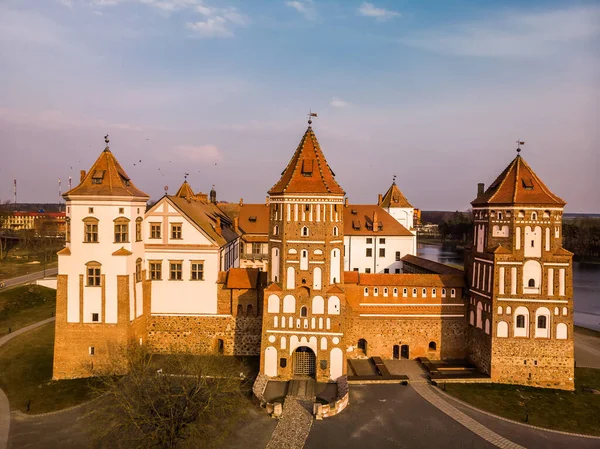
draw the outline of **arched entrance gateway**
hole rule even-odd
[[[316,373],[316,356],[312,349],[306,346],[300,346],[294,351],[293,358],[293,367],[294,375],[299,376],[309,376],[314,377]]]

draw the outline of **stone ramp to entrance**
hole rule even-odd
[[[265,449],[302,449],[309,434],[313,422],[312,409],[313,401],[288,395],[284,402],[282,415]]]
[[[314,379],[308,378],[306,379],[293,379],[289,382],[287,394],[289,396],[314,400],[315,396],[316,383]]]

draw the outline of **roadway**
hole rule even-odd
[[[45,277],[52,276],[56,276],[58,272],[57,266],[52,268],[48,268],[45,270],[40,271],[21,276],[8,279],[0,281],[0,285],[3,284],[3,288],[7,288],[29,283]]]

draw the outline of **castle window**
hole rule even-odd
[[[89,207],[88,209],[88,213],[92,214],[94,213],[94,209],[93,207]]]
[[[547,317],[543,315],[539,315],[537,321],[537,325],[538,329],[546,329],[547,327]]]
[[[518,213],[518,218],[524,218],[525,216],[525,212],[522,210],[521,209]]]
[[[124,214],[124,208],[119,208],[119,214]]]
[[[427,297],[427,292],[426,288],[423,288],[422,291],[422,297]]]
[[[171,226],[171,239],[182,239],[182,223],[172,223]]]
[[[536,288],[535,287],[535,279],[531,278],[533,279],[529,279],[528,283],[528,287]]]
[[[524,329],[525,327],[525,315],[518,315],[516,318],[516,327],[520,329]]]
[[[139,216],[136,220],[136,241],[141,241],[142,239],[142,223],[143,219],[140,217]]]
[[[97,313],[92,313],[92,322],[99,322],[99,314]]]
[[[302,237],[308,237],[309,235],[309,228],[305,226],[302,229],[302,234],[301,232]]]
[[[118,219],[115,223],[114,228],[114,239],[115,243],[124,243],[128,242],[128,222],[122,219]]]
[[[413,288],[412,293],[412,297],[416,297],[417,295],[417,289],[415,288]]]
[[[150,238],[153,239],[160,239],[161,237],[161,223],[150,223]]]
[[[437,291],[434,287],[432,290],[432,297],[434,297],[434,299],[437,295]]]
[[[384,271],[385,274],[389,274],[389,269],[387,268],[385,268]]]
[[[451,289],[451,296],[453,299],[456,295],[456,291],[453,287],[453,289]]]
[[[396,297],[398,296],[398,290],[399,289],[395,288],[393,290],[393,296]]]
[[[170,261],[170,280],[182,280],[182,262],[180,261]]]
[[[287,366],[287,359],[282,357],[281,359],[280,357],[280,362],[279,364],[281,368],[286,368]]]
[[[396,261],[400,261],[401,259],[401,253],[398,251],[396,251],[395,255],[395,259]]]
[[[379,251],[379,257],[385,257],[385,248],[380,248]]]
[[[407,297],[408,295],[408,293],[407,288],[403,288],[403,297]]]
[[[442,297],[446,297],[446,289],[444,288],[443,287],[441,295]]]
[[[365,273],[367,273],[367,274],[371,273],[371,268],[365,268]]]
[[[191,268],[190,279],[193,280],[204,280],[204,261],[192,261],[191,264]]]
[[[379,241],[380,244],[384,244],[386,243],[386,239],[384,238],[380,238]]]
[[[300,310],[300,316],[304,318],[307,317],[307,308],[306,306],[302,306]]]
[[[249,316],[253,316],[253,306],[250,304],[248,304],[247,307],[247,311],[246,315]]]
[[[224,340],[222,339],[218,339],[217,342],[217,351],[219,354],[223,354],[224,352]]]
[[[91,345],[88,349],[89,353],[90,356],[94,356],[95,354],[95,348],[92,346]]]
[[[428,349],[431,351],[436,351],[437,347],[436,342],[432,341],[430,343],[429,341]]]
[[[372,257],[372,248],[366,248],[366,257]]]
[[[273,229],[273,235],[279,235],[279,226],[277,225],[275,225]],[[304,233],[304,228],[303,231]]]
[[[142,279],[142,260],[143,259],[139,258],[136,261],[136,265],[135,278],[136,282],[140,282]]]
[[[373,291],[374,296],[378,296],[378,287],[375,287]]]
[[[150,279],[153,280],[161,280],[162,278],[162,261],[149,261],[149,265]]]
[[[386,287],[383,292],[384,297],[387,297],[388,295],[388,288]]]
[[[394,272],[396,273],[394,274],[400,274],[400,269],[398,268],[396,268]]]
[[[550,211],[546,210],[545,212],[544,210],[543,217],[544,218],[549,219],[550,217]]]
[[[101,265],[97,262],[93,261],[87,263],[86,266],[87,282],[87,286],[96,287],[101,286]]]
[[[371,244],[373,243],[373,239],[371,238],[367,238],[366,240],[366,244]]]
[[[503,219],[503,215],[502,212],[498,212],[498,217],[497,215],[498,220],[502,220]]]
[[[85,229],[84,238],[84,243],[98,243],[98,220],[94,218],[89,217],[89,218],[84,219],[84,231]]]
[[[537,218],[537,212],[532,212],[531,217],[532,220],[537,220],[538,216]]]
[[[339,234],[339,230],[337,226],[334,226],[333,231],[333,236],[338,236]]]

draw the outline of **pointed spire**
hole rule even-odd
[[[471,204],[474,206],[493,205],[514,205],[518,204],[525,205],[539,205],[562,206],[566,204],[564,200],[552,193],[525,161],[519,153],[489,187],[483,194],[478,196]]]
[[[344,195],[344,192],[335,179],[335,175],[329,166],[321,149],[315,134],[310,125],[309,125],[298,146],[292,158],[283,172],[281,178],[269,191],[269,195],[288,193],[334,194],[339,195]]]
[[[149,199],[148,195],[136,187],[108,147],[109,140],[108,133],[105,137],[106,147],[86,175],[82,170],[82,178],[80,184],[63,194],[63,197],[84,196],[112,196],[144,198]]]
[[[384,195],[379,205],[384,208],[413,208],[396,184],[395,180],[397,175],[394,175],[393,179],[393,183]]]
[[[183,184],[180,187],[175,195],[176,196],[182,198],[192,199],[195,195],[191,187],[187,181],[186,179]]]

